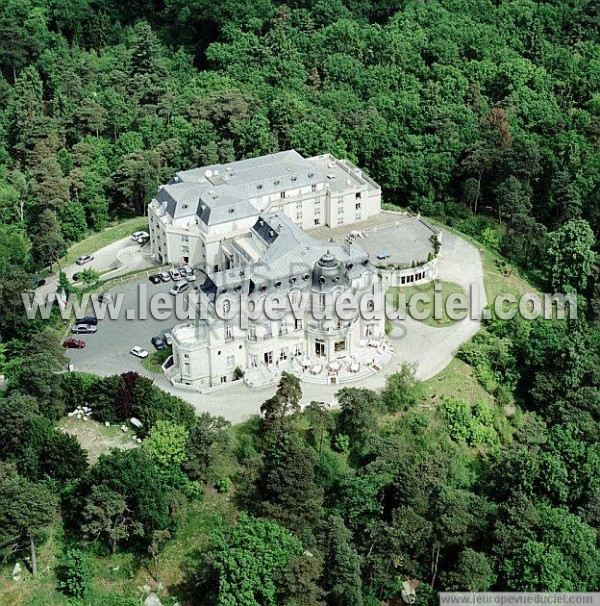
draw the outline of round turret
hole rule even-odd
[[[315,264],[313,269],[312,284],[312,289],[318,292],[329,292],[338,287],[345,289],[349,286],[349,280],[347,271],[343,264],[328,250]]]

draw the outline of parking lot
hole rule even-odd
[[[68,349],[67,354],[75,369],[103,375],[119,373],[134,370],[141,372],[141,360],[129,353],[130,349],[137,344],[151,353],[155,351],[150,341],[152,337],[167,331],[180,322],[174,316],[164,320],[155,319],[150,313],[149,302],[152,295],[163,292],[170,301],[175,298],[167,293],[173,285],[173,281],[154,285],[145,279],[118,286],[108,291],[116,302],[117,293],[122,295],[122,307],[118,318],[110,319],[107,313],[104,319],[99,320],[97,333],[78,336],[86,342],[86,347],[82,349]]]

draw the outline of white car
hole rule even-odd
[[[189,288],[189,284],[186,280],[186,282],[180,282],[175,284],[169,291],[171,295],[175,296],[185,291]]]
[[[149,356],[149,352],[143,349],[142,347],[138,346],[134,346],[130,351],[131,354],[139,358],[143,359]]]
[[[143,231],[139,231],[132,234],[131,239],[135,241],[139,241],[141,239],[145,239],[150,237],[148,233],[148,232]]]
[[[162,336],[163,340],[165,341],[168,346],[172,346],[172,336],[170,332],[165,332]]]
[[[196,280],[197,276],[195,272],[193,270],[191,273],[187,273],[186,276],[186,281],[190,283]]]
[[[179,270],[175,268],[172,268],[169,272],[170,276],[173,281],[178,281],[182,278],[181,274]]]

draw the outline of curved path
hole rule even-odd
[[[415,364],[417,376],[424,380],[436,375],[450,363],[461,344],[469,340],[479,329],[481,312],[486,303],[482,263],[479,251],[466,241],[451,233],[443,232],[444,239],[439,259],[439,279],[460,285],[470,294],[471,314],[465,319],[445,328],[431,327],[410,318],[399,323],[390,336],[395,351],[392,359],[380,372],[361,381],[359,385],[345,382],[344,386],[358,386],[373,389],[383,389],[388,376],[396,372],[403,363]],[[274,387],[257,390],[252,390],[242,384],[237,384],[212,393],[202,394],[176,389],[161,375],[151,375],[160,387],[192,403],[198,412],[207,411],[215,415],[221,415],[236,424],[259,412],[260,405],[275,392]],[[332,402],[340,386],[302,383],[304,405],[314,400]]]

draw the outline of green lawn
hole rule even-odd
[[[142,360],[142,365],[150,372],[159,374],[161,371],[161,366],[172,353],[172,349],[170,347],[164,350],[151,352],[148,357]]]
[[[73,263],[77,257],[83,254],[91,254],[107,245],[126,237],[137,231],[143,230],[147,231],[148,223],[147,219],[143,217],[136,217],[118,223],[99,232],[90,235],[81,241],[71,246],[69,250],[60,261],[61,266]]]
[[[430,311],[429,317],[423,321],[426,325],[434,327],[445,327],[449,326],[456,321],[449,318],[446,312],[446,302],[450,294],[459,293],[466,296],[465,290],[457,284],[443,281],[436,281],[425,284],[408,287],[394,287],[387,290],[387,300],[396,308],[398,304],[399,294],[402,293],[405,297],[408,316],[408,305],[413,295],[418,294],[426,294],[429,298],[429,304],[417,303],[417,311],[426,310]],[[441,296],[441,309],[438,314],[438,320],[434,316],[434,295]],[[441,290],[436,291],[436,283],[438,290],[441,285]]]
[[[445,396],[459,398],[466,401],[472,405],[480,401],[493,402],[493,397],[485,391],[478,381],[471,366],[455,357],[450,364],[438,374],[424,382],[425,394],[425,403],[437,406]]]

